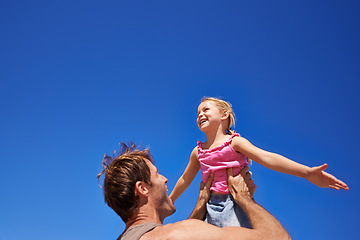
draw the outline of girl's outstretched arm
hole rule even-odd
[[[348,186],[343,182],[332,175],[324,171],[328,166],[325,164],[321,166],[311,168],[291,160],[281,155],[263,150],[257,147],[250,143],[247,139],[240,137],[234,137],[231,146],[235,149],[233,150],[240,152],[258,163],[266,167],[276,171],[285,173],[304,178],[308,180],[314,184],[320,187],[327,187],[335,189],[340,189],[349,190]]]
[[[192,151],[189,162],[184,172],[180,178],[178,180],[173,190],[170,195],[170,197],[173,202],[174,203],[181,194],[186,190],[193,180],[198,172],[200,167],[197,157],[198,151],[196,146]]]

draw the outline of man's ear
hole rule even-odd
[[[135,192],[138,196],[140,195],[144,196],[148,196],[149,191],[148,186],[145,182],[141,181],[137,181],[135,185]]]

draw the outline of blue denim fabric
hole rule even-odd
[[[206,204],[207,212],[205,222],[219,227],[234,226],[239,226],[248,228],[252,228],[248,218],[241,208],[237,205],[233,198],[230,194],[227,195],[211,194],[210,201]]]

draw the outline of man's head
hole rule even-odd
[[[103,173],[105,176],[103,186],[105,202],[120,216],[125,223],[126,223],[139,208],[141,204],[141,199],[151,197],[151,199],[164,198],[167,203],[170,201],[172,206],[167,208],[174,208],[171,213],[168,213],[167,216],[171,214],[176,210],[166,193],[167,188],[166,185],[167,179],[158,173],[156,168],[153,164],[152,156],[148,150],[139,150],[133,143],[128,146],[122,142],[120,150],[116,156],[112,157],[105,155],[102,164],[104,169],[98,176],[98,180]],[[156,203],[160,205],[164,203],[160,199]],[[153,206],[156,208],[162,209],[163,206]]]

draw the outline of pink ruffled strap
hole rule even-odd
[[[203,152],[211,152],[221,149],[226,146],[230,144],[232,140],[235,136],[240,136],[240,134],[238,133],[233,133],[230,137],[229,139],[219,146],[214,148],[210,149],[203,150],[202,147],[202,142],[200,141],[197,142],[198,147],[198,151],[199,150]]]

